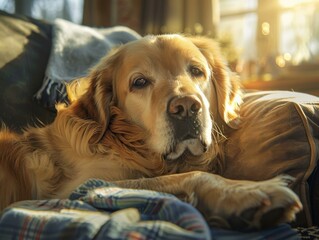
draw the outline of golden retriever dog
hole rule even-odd
[[[123,188],[146,189],[170,193],[194,205],[204,216],[210,224],[229,228],[262,228],[294,220],[295,214],[301,210],[302,206],[296,194],[286,186],[293,180],[285,175],[261,182],[230,180],[220,176],[224,164],[223,145],[227,136],[227,128],[236,128],[240,123],[238,114],[241,98],[240,89],[236,80],[223,61],[217,45],[214,41],[203,37],[187,37],[175,34],[171,35],[148,36],[120,47],[112,51],[95,66],[86,78],[71,86],[69,91],[72,102],[69,106],[59,110],[54,122],[47,126],[36,128],[28,128],[21,136],[2,129],[0,136],[0,205],[1,209],[16,201],[30,199],[67,198],[72,191],[89,178],[97,178],[113,182]]]

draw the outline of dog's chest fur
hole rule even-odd
[[[50,156],[47,151],[34,151],[29,153],[26,158],[27,163],[27,170],[31,173],[32,194],[34,199],[53,198],[68,198],[71,192],[84,182],[91,178],[102,179],[108,181],[112,181],[124,179],[137,178],[142,177],[142,175],[136,171],[132,171],[129,167],[123,164],[123,161],[118,154],[111,150],[103,154],[97,154],[90,156],[80,156],[71,149],[66,147],[64,153],[63,160],[61,155],[55,154],[53,149]]]

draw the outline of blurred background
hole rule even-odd
[[[108,27],[116,25],[125,25],[135,30],[142,35],[149,34],[174,33],[175,32],[207,36],[218,39],[232,70],[237,72],[241,76],[243,87],[268,90],[275,89],[281,89],[308,92],[319,96],[319,0],[168,0],[34,0],[0,0],[0,9],[10,12],[29,16],[51,22],[56,18],[63,18],[79,24],[95,27]]]

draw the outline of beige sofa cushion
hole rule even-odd
[[[308,226],[312,225],[311,212],[311,207],[309,197],[309,187],[307,181],[314,169],[318,161],[319,137],[319,98],[309,95],[300,93],[280,91],[269,91],[265,92],[254,92],[245,94],[243,104],[241,110],[242,126],[237,130],[231,132],[226,144],[226,164],[223,176],[234,179],[265,180],[281,174],[289,174],[297,179],[291,186],[294,191],[299,195],[304,206],[303,212],[298,215],[297,220],[295,224],[301,226]]]

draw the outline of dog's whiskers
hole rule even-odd
[[[214,123],[213,121],[212,132],[213,141],[217,143],[221,142],[226,140],[227,138],[224,134],[222,130],[215,121]]]

